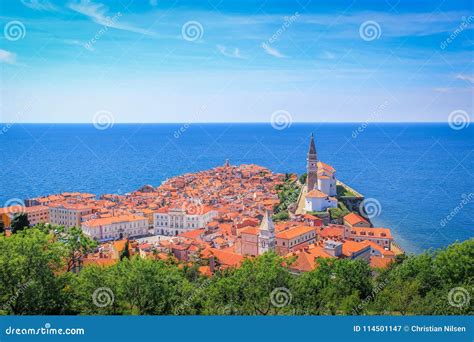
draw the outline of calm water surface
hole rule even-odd
[[[408,251],[416,253],[431,247],[438,248],[457,240],[464,240],[473,236],[474,224],[474,199],[463,204],[463,197],[474,192],[474,125],[457,131],[444,124],[370,124],[364,129],[358,124],[294,124],[284,130],[277,130],[268,124],[117,124],[105,130],[98,130],[91,125],[16,124],[9,128],[4,125],[0,140],[0,207],[11,198],[25,198],[67,191],[83,191],[97,194],[129,192],[145,184],[159,185],[163,180],[179,174],[207,169],[220,165],[228,158],[232,164],[253,163],[267,167],[276,172],[304,172],[309,134],[314,132],[319,159],[335,166],[339,178],[369,198],[376,198],[381,204],[381,214],[373,220],[377,225],[391,228],[398,242]],[[444,225],[439,223],[457,208],[462,208]],[[353,134],[360,127],[359,133]]]

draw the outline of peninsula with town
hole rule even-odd
[[[8,205],[0,210],[0,315],[408,315],[474,314],[472,287],[474,239],[454,243],[439,251],[427,251],[418,255],[405,254],[396,244],[388,227],[374,227],[366,200],[361,194],[337,179],[335,169],[319,159],[314,138],[311,134],[306,161],[307,172],[303,175],[274,173],[267,168],[255,165],[232,165],[228,159],[222,165],[209,170],[181,175],[167,180],[157,187],[146,185],[128,194],[94,194],[71,192],[26,199],[15,205]]]
[[[362,259],[374,268],[386,268],[402,250],[394,243],[390,228],[374,227],[364,210],[364,197],[353,189],[337,180],[335,168],[319,160],[313,135],[311,135],[306,160],[307,173],[299,177],[295,174],[277,174],[264,167],[253,165],[233,166],[227,159],[224,165],[196,173],[178,176],[167,180],[157,187],[147,185],[126,195],[106,194],[99,197],[93,194],[70,192],[28,199],[23,204],[0,209],[0,218],[8,233],[12,223],[20,217],[31,227],[41,223],[69,228],[76,227],[81,229],[83,234],[98,242],[97,248],[85,254],[78,260],[80,266],[89,264],[108,265],[116,263],[125,246],[131,255],[136,254],[143,258],[164,259],[173,258],[184,263],[204,259],[208,261],[199,266],[199,272],[207,277],[222,269],[239,266],[245,258],[251,258],[272,251],[282,257],[295,259],[290,265],[291,272],[298,273],[311,271],[317,267],[317,258]]]

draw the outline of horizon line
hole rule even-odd
[[[449,124],[449,121],[369,121],[328,121],[322,122],[312,121],[296,121],[288,125],[288,128],[295,124]],[[267,124],[271,125],[271,122],[267,121],[209,121],[207,122],[115,122],[111,125],[141,124],[214,124]],[[89,121],[87,122],[0,122],[0,125],[32,124],[60,124],[67,125],[65,124],[74,125],[93,125],[95,124]],[[470,123],[473,121],[467,121]]]

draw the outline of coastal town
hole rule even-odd
[[[218,270],[239,266],[245,258],[251,258],[272,251],[292,261],[288,263],[291,272],[297,274],[314,270],[318,265],[318,258],[335,258],[362,259],[375,269],[388,267],[397,254],[403,253],[394,242],[389,228],[373,226],[363,207],[363,196],[336,179],[336,169],[319,160],[313,135],[311,134],[306,162],[307,173],[302,177],[292,174],[278,174],[258,165],[232,165],[228,159],[222,165],[209,170],[178,176],[167,180],[157,187],[146,185],[135,191],[124,195],[112,194],[97,195],[86,193],[70,192],[26,199],[23,205],[8,206],[0,209],[0,219],[8,237],[13,220],[19,216],[25,216],[30,227],[41,223],[62,226],[66,229],[77,227],[87,236],[99,243],[97,249],[83,256],[81,265],[94,264],[105,266],[116,264],[125,248],[130,255],[159,260],[174,258],[177,262],[190,263],[199,262],[199,272],[204,276],[211,276]],[[285,198],[283,189],[290,189],[295,197]]]

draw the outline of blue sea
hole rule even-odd
[[[22,199],[67,191],[80,191],[98,194],[111,193],[124,194],[145,184],[158,185],[166,179],[180,174],[208,169],[223,164],[227,158],[232,164],[253,163],[267,167],[276,172],[305,172],[305,161],[310,133],[314,133],[319,159],[334,166],[338,178],[364,195],[379,201],[381,212],[372,220],[376,225],[391,228],[397,242],[408,252],[418,253],[426,249],[443,247],[457,240],[466,240],[474,235],[474,125],[460,130],[451,129],[448,124],[359,124],[355,123],[339,124],[294,124],[280,131],[269,124],[116,124],[104,130],[98,130],[91,124],[26,124],[0,125],[0,207],[13,197]]]

